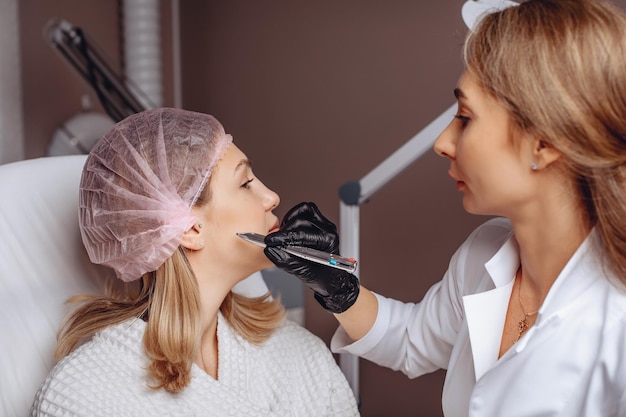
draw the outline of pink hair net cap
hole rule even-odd
[[[157,270],[174,252],[180,244],[182,235],[198,221],[191,210],[216,164],[223,156],[233,139],[226,134],[220,122],[210,115],[172,108],[159,108],[132,115],[121,121],[99,140],[91,151],[84,166],[79,191],[79,221],[82,239],[92,262],[112,267],[119,278],[126,282],[139,279],[144,273]]]

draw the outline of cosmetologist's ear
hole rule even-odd
[[[562,156],[561,152],[549,144],[540,139],[535,139],[533,154],[534,152],[534,161],[536,161],[537,167],[538,170],[544,169],[556,161]]]

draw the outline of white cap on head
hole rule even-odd
[[[505,9],[509,7],[518,6],[518,2],[507,0],[467,0],[462,7],[462,12],[461,10],[462,17],[466,25],[469,29],[473,29],[484,15]]]

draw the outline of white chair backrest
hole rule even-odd
[[[86,155],[42,157],[0,166],[0,416],[27,416],[35,393],[54,364],[53,352],[56,345],[56,334],[69,309],[64,303],[71,295],[86,293],[101,293],[105,275],[113,274],[110,269],[91,264],[81,241],[78,225],[78,187]],[[264,294],[268,289],[259,272],[237,285],[237,291],[251,296]]]
[[[39,386],[54,363],[53,353],[59,326],[68,311],[63,302],[72,294],[100,291],[97,278],[106,271],[91,264],[82,245],[78,225],[78,186],[85,155],[33,159],[0,166],[0,370],[0,395],[2,399],[1,414],[5,416],[25,416]]]

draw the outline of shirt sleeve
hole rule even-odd
[[[358,341],[352,342],[344,329],[340,327],[335,333],[331,341],[331,350],[336,353],[350,353],[364,358],[382,366],[401,371],[411,378],[446,367],[453,343],[455,329],[448,324],[453,320],[448,320],[447,330],[434,324],[441,319],[437,316],[428,318],[429,309],[433,310],[433,300],[441,291],[441,282],[430,288],[422,303],[405,303],[375,294],[378,300],[378,314],[374,325],[366,335]],[[447,317],[451,315],[448,310],[442,313]],[[451,333],[446,337],[445,333]]]
[[[447,369],[452,350],[465,320],[463,305],[463,296],[470,292],[484,276],[484,264],[497,250],[510,234],[508,223],[502,219],[492,219],[475,230],[457,250],[452,257],[444,277],[430,288],[419,303],[406,303],[376,294],[378,302],[378,314],[373,326],[367,334],[358,341],[352,342],[342,327],[338,328],[331,341],[331,350],[336,353],[349,353],[362,357],[382,366],[401,371],[411,378],[440,369]]]

